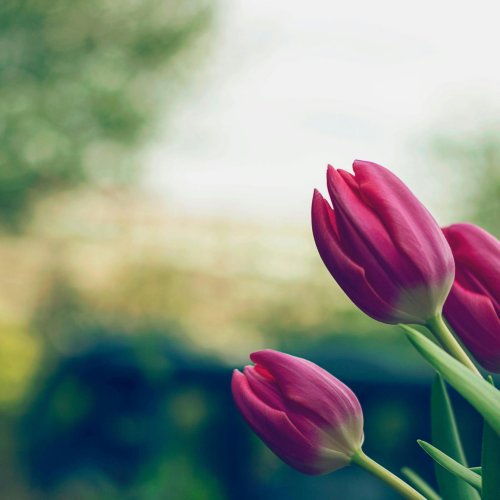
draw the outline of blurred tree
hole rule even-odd
[[[98,340],[80,352],[58,359],[51,370],[40,379],[40,384],[18,425],[18,436],[20,461],[32,485],[51,498],[91,498],[99,499],[128,498],[152,499],[160,498],[205,500],[231,498],[243,499],[256,497],[245,490],[250,489],[246,460],[249,451],[248,434],[243,423],[233,408],[229,387],[231,372],[227,367],[206,356],[202,357],[168,338],[169,328],[153,333],[148,325],[127,336],[123,331],[97,327],[101,331],[89,332],[90,337]],[[233,456],[235,446],[243,452]]]
[[[73,285],[67,274],[63,269],[59,268],[50,272],[47,281],[47,286],[43,287],[39,301],[31,319],[32,326],[44,339],[46,348],[54,348],[58,351],[65,354],[80,350],[94,341],[91,327],[95,317],[78,291]]]
[[[145,132],[159,106],[159,99],[169,89],[168,85],[185,70],[186,64],[175,64],[175,56],[207,25],[211,10],[205,0],[130,0],[117,2],[110,0],[3,0],[0,4],[0,140],[2,144],[0,155],[0,224],[11,229],[19,228],[35,199],[46,192],[73,186],[81,182],[105,178],[126,179],[131,173],[130,152],[144,138]]]
[[[453,203],[457,205],[454,209],[463,216],[480,225],[498,237],[500,233],[500,222],[498,216],[500,212],[500,143],[498,139],[500,131],[496,126],[486,130],[481,130],[466,137],[456,137],[443,135],[435,138],[432,143],[432,148],[434,153],[440,161],[446,163],[449,167],[446,171],[448,185],[452,187]]]

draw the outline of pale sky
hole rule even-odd
[[[355,158],[374,161],[393,169],[431,208],[440,186],[428,187],[429,164],[420,144],[436,130],[453,133],[480,125],[482,121],[500,117],[499,8],[496,2],[419,1],[411,2],[389,0],[363,1],[226,0],[219,3],[218,23],[213,30],[213,45],[202,78],[179,105],[174,119],[148,155],[148,186],[166,198],[169,205],[179,211],[207,216],[223,215],[261,222],[268,220],[308,224],[310,199],[314,186],[326,193],[324,175],[327,163],[348,169]]]

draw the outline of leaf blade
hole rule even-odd
[[[401,325],[404,329],[408,338],[426,361],[475,408],[484,418],[495,432],[500,436],[500,392],[487,382],[473,374],[471,371],[417,331],[406,325]]]
[[[481,493],[482,481],[481,476],[480,476],[447,455],[440,450],[425,441],[418,440],[419,444],[430,457],[440,465],[450,472],[468,483]]]
[[[420,493],[425,496],[427,500],[442,500],[438,493],[417,473],[409,467],[402,467],[401,472],[406,478],[413,487]]]
[[[441,376],[437,375],[433,383],[431,399],[431,420],[432,442],[434,446],[456,461],[463,466],[467,466],[466,460],[459,434],[454,413],[446,386]],[[435,471],[440,491],[444,498],[450,498],[458,500],[479,500],[480,496],[474,488],[436,462],[435,465]]]
[[[483,487],[482,498],[485,500],[495,500],[499,498],[500,492],[500,438],[485,421],[483,430],[482,453],[482,477]]]

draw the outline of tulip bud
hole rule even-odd
[[[451,286],[454,274],[454,264],[451,251],[436,221],[402,181],[384,167],[366,161],[355,161],[353,165],[354,175],[329,166],[327,173],[327,184],[333,207],[315,190],[312,205],[312,224],[315,241],[321,257],[326,266],[343,290],[360,309],[370,316],[384,323],[411,323],[426,324],[428,320],[441,313],[443,304]]]
[[[451,291],[445,303],[444,310],[445,317],[459,337],[481,365],[489,371],[500,373],[500,242],[493,236],[481,228],[471,224],[454,224],[442,230],[450,245],[455,259],[456,275]]]
[[[232,384],[232,393],[238,408],[250,426],[261,438],[275,454],[291,466],[306,474],[319,475],[334,471],[349,464],[353,455],[360,450],[363,439],[363,415],[358,399],[348,387],[326,371],[309,361],[273,350],[264,350],[253,353],[250,357],[256,366],[245,366],[243,373],[237,370],[233,371]]]

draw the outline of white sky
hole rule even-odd
[[[404,179],[416,193],[432,206],[437,187],[426,186],[430,166],[417,139],[430,137],[435,130],[454,132],[484,119],[484,115],[500,108],[499,19],[500,5],[492,1],[459,2],[455,0],[410,2],[399,0],[362,1],[226,0],[220,3],[219,21],[213,33],[215,47],[206,63],[208,69],[178,111],[173,121],[149,154],[148,184],[178,210],[201,215],[226,215],[259,221],[308,222],[310,199],[314,186],[325,192],[324,172],[327,163],[348,169],[355,158],[371,160],[389,167]]]

